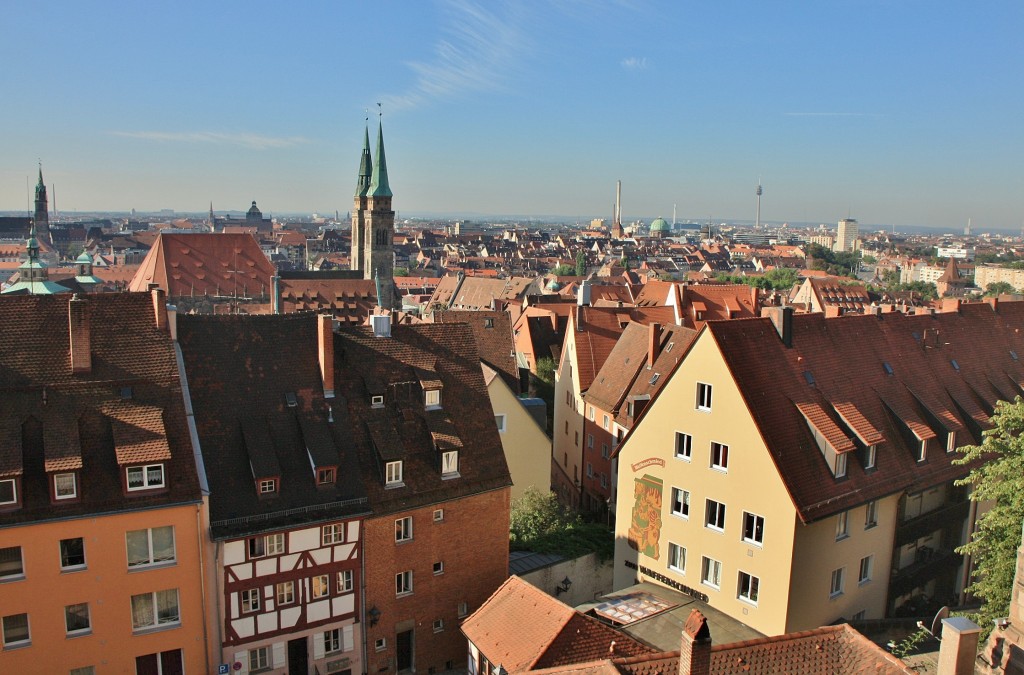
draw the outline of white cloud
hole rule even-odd
[[[646,69],[647,65],[647,61],[646,57],[640,57],[632,56],[621,60],[621,66],[628,70],[639,70]]]
[[[515,5],[500,3],[481,3],[474,0],[446,0],[445,7],[447,21],[443,27],[444,37],[436,43],[434,59],[427,62],[413,62],[408,64],[417,77],[414,86],[404,94],[387,96],[382,99],[390,110],[413,107],[435,100],[465,93],[500,89],[505,75],[518,61],[526,46],[527,32],[523,30],[523,17]]]
[[[194,132],[131,131],[115,131],[110,133],[116,136],[157,142],[172,143],[201,143],[237,146],[250,149],[259,150],[286,148],[309,143],[308,139],[301,137],[274,137],[248,133]]]

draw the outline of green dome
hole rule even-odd
[[[669,231],[670,227],[669,225],[663,218],[659,217],[652,222],[650,226],[650,232],[665,232]]]
[[[84,251],[75,259],[75,263],[91,263],[92,259],[88,252]]]

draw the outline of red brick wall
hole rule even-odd
[[[414,631],[414,658],[416,671],[425,675],[433,668],[440,673],[449,661],[454,668],[465,667],[467,643],[459,629],[458,604],[465,601],[469,613],[475,611],[508,576],[508,535],[510,488],[412,510],[388,515],[366,521],[364,545],[366,572],[366,609],[376,607],[380,614],[378,623],[372,627],[367,613],[367,673],[396,672],[396,633],[411,627]],[[395,520],[406,516],[413,517],[413,540],[401,543],[395,543]],[[413,593],[396,598],[395,575],[405,570],[413,570]],[[444,521],[433,522],[433,511],[443,507]],[[444,574],[434,575],[434,562],[444,562]],[[386,639],[386,649],[376,652],[374,643],[381,638]],[[439,618],[444,622],[443,631],[434,633],[433,622]]]

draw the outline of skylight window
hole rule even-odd
[[[293,392],[285,392],[285,398],[287,406],[292,408],[297,407],[298,404],[296,394]]]
[[[951,359],[950,363],[955,371],[959,372],[960,371],[960,367],[958,363],[955,359]]]
[[[813,387],[817,384],[813,375],[810,371],[803,371],[803,375],[808,385]]]
[[[894,371],[892,366],[887,362],[883,362],[883,367],[887,375],[891,376],[894,375]]]

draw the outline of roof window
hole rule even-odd
[[[287,406],[292,408],[297,407],[298,404],[296,394],[293,392],[285,392],[285,399]]]
[[[883,362],[883,367],[887,375],[891,376],[894,375],[894,371],[892,366],[887,362]]]

